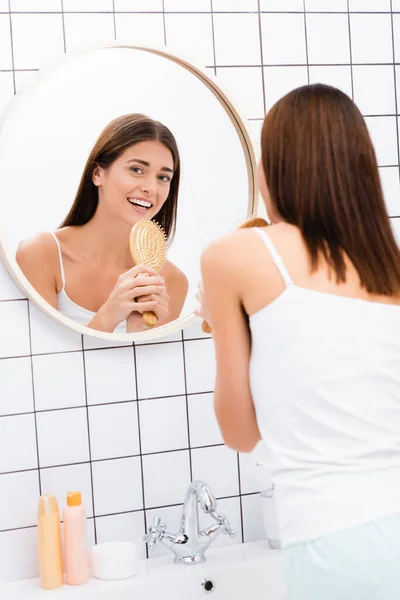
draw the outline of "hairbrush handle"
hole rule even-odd
[[[241,229],[257,227],[265,227],[270,224],[264,219],[260,217],[251,217],[239,226],[238,229]],[[212,329],[205,319],[202,323],[201,328],[204,333],[210,334],[212,333]]]
[[[150,311],[147,311],[142,313],[142,319],[145,325],[149,327],[152,327],[156,325],[158,321],[158,319],[155,313]]]

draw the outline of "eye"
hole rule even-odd
[[[166,175],[160,175],[158,179],[164,183],[169,182],[171,181],[171,177],[170,177]]]
[[[135,173],[138,174],[143,174],[143,170],[142,168],[137,166],[132,166],[134,167],[130,167],[130,170]]]

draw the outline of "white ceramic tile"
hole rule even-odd
[[[206,340],[195,340],[185,342],[185,359],[186,371],[187,393],[195,393],[212,391],[215,385],[216,369],[214,344],[212,339]]]
[[[88,438],[86,408],[75,408],[39,413],[37,413],[37,428],[39,444],[39,461],[41,467],[61,465],[75,463],[84,462],[89,460]]]
[[[58,323],[46,315],[32,304],[30,304],[30,318],[32,345],[32,353],[35,354],[60,352],[72,350],[78,350],[82,349],[82,339],[80,334]]]
[[[63,7],[65,12],[72,11],[76,12],[81,11],[97,12],[108,11],[113,11],[113,0],[63,0]]]
[[[400,62],[400,14],[393,14],[393,26],[394,40],[395,60],[396,62]],[[400,0],[399,1],[399,7],[398,9],[400,13]]]
[[[350,50],[349,41],[348,18],[346,14],[307,14],[306,20],[307,30],[308,59],[310,64],[329,64],[350,63]]]
[[[29,84],[30,80],[36,76],[37,71],[34,70],[30,71],[19,71],[15,72],[15,79],[16,93],[19,93]]]
[[[347,0],[305,0],[305,7],[308,12],[314,11],[321,12],[347,12]]]
[[[261,14],[263,54],[263,61],[264,65],[296,64],[306,64],[307,60],[306,53],[306,42],[305,35],[304,16],[300,14]]]
[[[397,167],[381,167],[379,170],[386,204],[389,216],[400,216],[400,189],[399,168]]]
[[[196,395],[188,396],[189,421],[190,427],[190,437],[191,447],[220,444],[224,442],[215,416],[213,402],[213,394],[209,393]]]
[[[61,11],[61,0],[11,0],[11,11],[16,12],[54,12]]]
[[[25,297],[21,291],[17,287],[6,270],[3,264],[0,261],[0,300],[8,300],[21,299]],[[12,82],[12,73],[3,73],[6,77],[0,79],[2,81],[1,85],[5,82],[11,77]],[[7,86],[3,87],[1,93],[7,95]]]
[[[64,353],[33,356],[32,361],[34,382],[35,402],[36,410],[42,410],[80,406],[86,405],[83,360],[82,352],[69,352]]]
[[[218,500],[217,507],[217,511],[223,513],[229,521],[231,526],[236,532],[237,536],[232,538],[227,535],[220,534],[213,543],[211,547],[218,547],[236,544],[242,542],[241,512],[240,507],[240,500],[238,496],[233,498],[227,498]],[[213,524],[213,519],[201,512],[199,521],[201,529],[210,525]]]
[[[8,301],[0,302],[0,328],[1,332],[0,341],[0,358],[10,357],[25,356],[30,354],[29,332],[28,311],[27,302],[23,300],[17,301]]]
[[[114,19],[112,13],[86,14],[80,14],[73,13],[64,15],[64,20],[66,47],[67,52],[71,51],[88,44],[107,41],[114,40]]]
[[[350,11],[381,12],[390,11],[391,7],[390,0],[349,0],[349,7]],[[395,7],[392,8],[395,10]]]
[[[106,461],[96,462],[92,464],[95,513],[97,515],[105,515],[143,509],[142,484],[140,458],[134,457]]]
[[[182,339],[182,329],[167,335],[161,339],[160,338],[160,343],[172,342],[177,341],[181,341]],[[138,343],[135,343],[135,346],[148,345],[153,345],[158,342],[154,342],[154,340],[142,340]]]
[[[115,11],[124,12],[139,12],[143,11],[150,12],[163,12],[163,0],[114,0]]]
[[[135,400],[136,396],[134,361],[133,347],[121,348],[85,351],[84,355],[86,374],[86,380],[88,404],[97,404],[113,402]]]
[[[62,24],[62,14],[30,14],[14,13],[12,17],[14,58],[15,69],[21,69],[40,68],[51,59],[55,59],[55,55],[61,55],[64,51]]]
[[[392,39],[391,16],[388,14],[352,14],[350,17],[351,31],[352,63],[388,63],[393,62],[393,52]],[[380,41],[378,43],[371,43],[372,38]]]
[[[145,45],[162,47],[165,43],[164,36],[163,14],[117,13],[115,17],[116,27],[116,39],[125,42],[130,41],[136,45],[141,43]]]
[[[392,66],[353,66],[354,99],[360,110],[365,115],[394,114],[395,110],[394,75]]]
[[[0,0],[0,12],[9,12],[9,5],[8,0]]]
[[[37,471],[26,471],[12,474],[0,475],[0,489],[7,492],[0,494],[0,530],[31,526],[37,524],[37,503],[39,495],[39,480]]]
[[[0,113],[5,109],[14,96],[14,89],[13,76],[11,72],[0,72]],[[16,286],[12,283],[10,278],[4,268],[2,264],[2,271],[3,271],[0,275],[0,299],[10,299],[5,297],[4,292],[6,292],[7,288],[9,289],[13,288],[13,289],[17,290]],[[3,277],[6,283],[7,284],[3,293]]]
[[[237,11],[242,12],[249,12],[253,11],[257,12],[258,8],[258,0],[213,0],[213,11],[216,12],[220,11],[233,12]]]
[[[179,396],[171,398],[164,398],[153,400],[147,400],[139,402],[141,443],[142,453],[150,453],[188,448],[187,414],[186,411],[186,396]]]
[[[39,468],[38,467],[35,428],[35,419],[33,414],[0,417],[0,473]]]
[[[91,336],[83,335],[83,343],[84,349],[102,349],[127,346],[125,347],[132,347],[133,343],[128,341],[124,342],[117,340],[109,340],[98,338]]]
[[[260,443],[251,453],[239,453],[240,469],[240,473],[241,493],[244,494],[259,492],[269,486],[265,479],[265,469],[261,466],[257,466],[257,462],[263,462],[263,453]]]
[[[392,11],[400,12],[400,0],[392,0]],[[391,0],[387,0],[385,1],[389,1]]]
[[[351,67],[350,65],[348,66],[311,66],[309,69],[310,83],[322,83],[333,86],[341,90],[351,98],[352,96]]]
[[[166,12],[171,11],[180,11],[184,12],[199,11],[211,11],[211,0],[190,0],[188,3],[188,0],[164,0],[164,8]]]
[[[177,451],[143,456],[143,468],[145,499],[145,503],[146,507],[150,507],[164,506],[183,502],[187,488],[190,482],[189,451]]]
[[[97,543],[112,542],[130,542],[136,544],[137,556],[138,560],[146,558],[146,546],[142,539],[145,533],[144,516],[144,511],[133,512],[101,517],[96,517]]]
[[[281,0],[260,0],[260,7],[261,11],[274,11],[278,12],[293,11],[303,12],[303,0],[284,0],[284,2]]]
[[[37,577],[39,573],[38,547],[37,538],[37,527],[4,532],[0,533],[0,582],[4,583],[29,578]]]
[[[140,399],[155,397],[179,395],[185,393],[183,361],[183,352],[182,343],[169,343],[156,345],[138,346],[136,349],[136,359],[138,383],[138,394]]]
[[[400,219],[398,218],[396,219],[391,219],[391,223],[392,229],[398,244],[400,247]]]
[[[41,469],[41,480],[42,494],[52,494],[56,496],[60,512],[61,519],[63,519],[62,513],[66,504],[66,494],[70,491],[79,490],[82,495],[82,503],[85,509],[87,517],[93,516],[92,496],[90,466],[89,464],[81,464],[45,469]]]
[[[33,411],[32,375],[30,358],[5,359],[0,360],[0,396],[1,400],[0,407],[0,414],[13,414]]]
[[[254,494],[256,495],[244,496],[242,499],[243,525],[243,530],[244,542],[249,542],[261,540],[266,538],[266,535],[263,522],[263,517],[261,507],[262,500],[260,494]]]
[[[251,141],[258,161],[261,154],[261,146],[260,146],[262,126],[263,126],[264,119],[259,119],[253,120],[247,122],[248,131],[251,137]],[[259,199],[258,210],[260,211],[263,205],[263,202],[260,195]]]
[[[146,516],[146,532],[148,531],[153,522],[154,518],[158,516],[162,519],[162,523],[166,525],[167,531],[172,534],[176,534],[179,530],[182,513],[182,505],[177,506],[172,506],[146,510],[145,514]],[[154,558],[162,556],[169,556],[171,559],[171,551],[160,543],[157,543],[154,549],[149,549],[149,558]]]
[[[396,117],[367,117],[366,120],[367,124],[375,149],[377,155],[378,165],[394,165],[398,163],[398,151],[397,138]]]
[[[260,44],[259,33],[259,24],[258,15],[254,14],[214,14],[214,27],[216,62],[217,65],[246,65],[248,66],[261,64]],[[240,40],[247,40],[242,44]]]
[[[193,480],[202,480],[208,483],[216,497],[220,497],[233,496],[239,493],[237,452],[230,449],[225,446],[215,446],[217,447],[193,449],[191,453]]]
[[[138,424],[137,401],[125,403],[90,407],[89,412],[90,435],[91,445],[91,456],[93,460],[131,456],[139,454],[139,441]]]
[[[172,49],[194,59],[198,65],[212,65],[214,61],[211,13],[206,14],[165,14],[166,39],[168,48]]]
[[[12,53],[10,31],[10,20],[9,15],[5,14],[0,14],[0,69],[12,69]]]
[[[228,95],[231,99],[235,107],[240,110],[243,117],[248,119],[251,118],[262,118],[264,114],[263,97],[262,67],[240,67],[238,68],[221,68],[217,69],[217,81]]]

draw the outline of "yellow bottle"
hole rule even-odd
[[[39,561],[40,573],[40,581],[42,589],[52,589],[60,587],[64,583],[63,572],[60,521],[60,517],[58,505],[55,496],[49,495],[44,495],[39,497],[38,516]]]

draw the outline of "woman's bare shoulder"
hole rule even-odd
[[[17,263],[22,260],[31,262],[40,258],[43,265],[43,261],[48,262],[52,262],[53,255],[57,257],[57,249],[55,240],[51,233],[47,232],[41,232],[21,241],[18,246],[16,254]]]
[[[175,265],[175,264],[168,260],[166,260],[163,267],[162,275],[170,281],[179,284],[188,286],[188,281],[187,277],[184,272]]]

